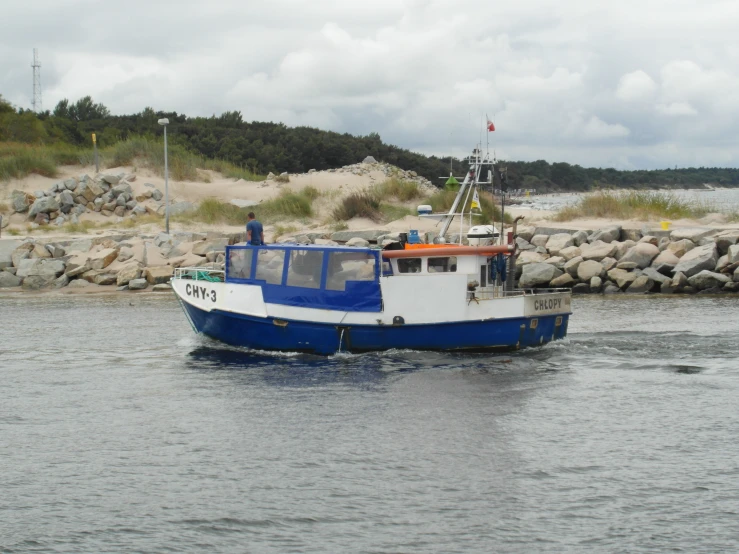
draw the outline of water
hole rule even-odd
[[[674,196],[696,205],[707,206],[710,210],[721,213],[734,213],[739,211],[739,187],[730,189],[702,190],[693,189],[666,191],[649,191],[650,193]],[[535,195],[528,198],[519,198],[524,203],[513,205],[517,208],[528,208],[532,210],[540,210],[557,211],[567,206],[574,205],[583,197],[583,193],[561,193],[557,194]]]
[[[575,298],[569,339],[542,348],[506,355],[451,355],[400,351],[324,358],[245,352],[195,337],[170,295],[95,296],[1,296],[0,387],[0,552],[389,552],[734,552],[739,550],[739,317],[736,297]]]

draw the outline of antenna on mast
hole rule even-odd
[[[35,47],[33,50],[33,62],[32,66],[33,70],[33,93],[32,108],[34,112],[39,113],[42,111],[42,101],[41,82],[40,71],[41,65],[38,56],[38,51]]]

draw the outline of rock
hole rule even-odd
[[[716,266],[714,269],[715,272],[721,272],[732,264],[729,263],[729,257],[728,255],[724,255],[719,258],[717,262]]]
[[[549,237],[546,243],[546,247],[550,254],[555,255],[559,255],[560,251],[566,248],[575,246],[571,235],[567,233],[559,233],[549,236]]]
[[[577,277],[584,282],[589,282],[594,277],[603,277],[605,273],[603,266],[599,262],[592,260],[587,260],[579,264],[577,268]]]
[[[597,231],[590,235],[589,240],[591,244],[595,242],[600,241],[607,244],[616,241],[620,239],[621,233],[621,226],[611,226]]]
[[[729,292],[739,292],[739,283],[733,282],[734,281],[726,283],[723,287],[723,290]]]
[[[18,213],[22,213],[26,212],[33,201],[33,197],[25,192],[18,190],[14,190],[11,194],[11,206],[14,211]]]
[[[171,279],[172,273],[172,268],[168,266],[159,266],[155,267],[147,267],[144,271],[144,276],[148,282],[155,285],[162,283],[167,283]]]
[[[100,211],[105,210],[111,212],[112,212],[118,207],[115,201],[111,201],[107,203],[103,203],[100,207]]]
[[[677,241],[669,243],[665,249],[669,251],[679,258],[683,256],[689,251],[695,248],[696,244],[690,240],[686,239],[682,239]]]
[[[342,231],[334,232],[329,238],[335,242],[344,243],[355,237],[363,238],[371,243],[376,242],[379,237],[387,233],[385,230],[367,230],[363,231]]]
[[[631,240],[635,242],[639,242],[643,237],[643,232],[638,229],[621,229],[620,240]]]
[[[111,264],[118,256],[119,249],[113,248],[104,248],[98,252],[92,253],[89,257],[90,268],[94,270],[100,270],[105,268]]]
[[[98,272],[93,278],[92,282],[96,284],[105,286],[112,285],[116,283],[116,275],[111,273]]]
[[[94,182],[89,182],[84,185],[84,190],[80,191],[83,187],[82,186],[78,187],[78,192],[87,199],[88,202],[93,202],[98,196],[102,196],[105,192],[101,186]]]
[[[578,274],[579,265],[583,262],[582,256],[578,256],[566,262],[563,269],[568,273],[574,277]]]
[[[658,247],[659,245],[659,240],[656,236],[650,235],[646,235],[637,240],[638,243],[646,242]]]
[[[147,213],[147,211],[145,207],[139,204],[137,204],[132,210],[132,214],[135,215],[143,215]]]
[[[535,227],[520,227],[517,231],[517,236],[525,240],[526,242],[530,243],[531,240],[535,233]]]
[[[601,291],[602,287],[602,280],[599,276],[595,276],[590,279],[590,280],[589,284],[591,292],[596,293]]]
[[[533,236],[530,242],[532,245],[542,247],[546,247],[546,245],[549,239],[549,235],[538,234],[538,235]]]
[[[671,241],[676,242],[686,238],[696,244],[700,239],[714,235],[716,231],[712,229],[700,228],[684,228],[682,229],[675,229],[670,234]]]
[[[22,244],[20,241],[12,239],[0,239],[0,270],[7,268],[14,267],[13,254]],[[23,252],[25,252],[27,258],[29,250],[24,249]]]
[[[149,284],[147,280],[143,278],[137,278],[139,279],[134,279],[128,282],[128,290],[141,290],[147,288]]]
[[[608,282],[604,287],[603,290],[603,294],[606,295],[621,293],[622,292],[620,288],[612,282]]]
[[[218,239],[214,239],[198,242],[193,245],[192,253],[199,256],[205,256],[210,251],[224,251],[229,242],[228,238],[220,238]]]
[[[370,156],[365,157],[362,162],[362,163],[369,164],[376,164],[377,162],[374,157],[370,155]]]
[[[671,294],[675,293],[676,289],[672,285],[671,281],[669,282],[665,282],[661,283],[660,288],[660,293],[665,294]]]
[[[688,278],[689,285],[699,290],[704,290],[716,287],[722,287],[727,283],[733,280],[728,276],[720,273],[716,273],[708,270],[703,270],[698,273]]]
[[[586,283],[578,283],[572,287],[572,293],[576,295],[579,294],[587,294],[591,293],[590,286]]]
[[[123,194],[126,194],[132,196],[133,194],[133,190],[130,184],[125,182],[119,182],[121,183],[112,187],[110,191],[113,196],[117,197]]]
[[[121,176],[117,175],[113,175],[105,174],[101,176],[101,179],[111,185],[115,185],[119,183],[121,179]]]
[[[21,278],[26,278],[30,276],[36,276],[48,278],[50,283],[65,271],[65,264],[63,260],[58,260],[39,258],[28,258],[20,261],[16,275]]]
[[[678,290],[688,286],[688,278],[682,272],[677,272],[674,276],[672,280],[672,287]]]
[[[727,254],[730,246],[739,243],[739,231],[735,230],[727,231],[716,237],[715,240],[719,254],[723,255]]]
[[[67,252],[87,252],[91,249],[93,244],[91,239],[79,239],[72,242],[67,248]]]
[[[520,251],[526,251],[531,250],[535,247],[534,246],[526,240],[520,237],[516,237],[515,241],[516,245],[516,248]]]
[[[591,260],[600,261],[607,257],[613,257],[617,250],[617,245],[598,240],[587,245],[582,245],[581,249],[582,251],[582,256],[584,260]]]
[[[153,292],[167,292],[172,290],[170,285],[168,284],[158,284],[151,288]]]
[[[163,197],[163,196],[162,192],[158,189],[154,189],[152,192],[152,198],[156,201],[161,201]]]
[[[54,244],[46,244],[46,249],[49,253],[52,258],[62,258],[65,254],[64,248],[58,245]]]
[[[620,241],[614,241],[612,244],[616,245],[616,250],[613,257],[619,260],[626,254],[628,250],[636,244],[632,241],[618,242]]]
[[[616,267],[618,262],[615,258],[611,257],[605,257],[607,258],[603,258],[600,262],[606,272],[611,269],[612,269]]]
[[[671,283],[673,279],[663,274],[662,274],[654,268],[650,267],[643,270],[642,275],[646,276],[652,279],[654,282],[662,284],[667,283]]]
[[[60,209],[60,205],[55,197],[43,197],[34,201],[29,210],[29,217],[33,218],[40,214],[47,214],[54,211],[58,211]]]
[[[125,195],[121,194],[114,200],[116,207],[125,207],[126,202],[126,198]]]
[[[581,249],[576,246],[570,246],[560,250],[558,255],[562,257],[566,260],[564,261],[569,261],[576,257],[581,256]]]
[[[114,210],[113,212],[116,216],[121,217],[123,217],[125,214],[125,206],[117,206]]]
[[[609,279],[616,283],[617,286],[622,290],[626,289],[638,276],[636,273],[627,271],[621,269],[612,269],[607,272]]]
[[[74,198],[70,192],[65,191],[61,193],[59,197],[60,205],[60,210],[64,213],[69,213],[75,205]]]
[[[78,187],[78,183],[77,182],[74,178],[69,178],[71,179],[66,179],[63,183],[64,187],[68,190],[70,191],[74,191]]]
[[[679,259],[675,254],[668,250],[663,250],[652,262],[652,267],[661,273],[666,274],[671,274],[675,266],[679,263]]]
[[[520,267],[533,263],[541,263],[545,260],[544,256],[536,252],[530,251],[520,252],[516,257],[515,266]]]
[[[544,260],[544,263],[552,264],[553,265],[559,269],[563,269],[565,262],[564,258],[560,256],[553,256]]]
[[[619,269],[623,269],[628,271],[633,270],[638,268],[637,263],[635,262],[619,262],[616,267]]]
[[[739,244],[735,245],[732,245],[727,248],[727,259],[729,264],[731,264],[739,262]]]
[[[522,275],[518,284],[522,288],[528,288],[548,285],[554,279],[560,276],[563,272],[551,264],[541,263],[533,263],[524,265]]]
[[[334,241],[329,239],[325,239],[318,238],[314,239],[314,244],[319,245],[327,245],[336,246],[339,244]],[[384,239],[385,241],[396,242],[398,242],[391,239]]]
[[[369,245],[369,241],[359,237],[353,237],[346,242],[346,246],[359,247],[368,247]]]
[[[715,243],[703,246],[699,246],[693,249],[680,258],[679,263],[675,266],[674,271],[684,273],[688,278],[696,274],[705,269],[712,270],[715,268],[718,257]]]
[[[564,273],[558,277],[554,278],[550,283],[550,287],[555,288],[570,288],[575,284],[575,280],[569,273]]]
[[[68,285],[70,281],[69,277],[65,274],[63,274],[55,280],[53,282],[51,287],[55,289],[62,288]]]
[[[0,288],[5,288],[16,287],[21,285],[22,279],[11,273],[6,271],[0,271]]]
[[[655,245],[648,242],[640,242],[629,249],[626,253],[619,261],[621,263],[633,262],[637,268],[642,269],[648,267],[654,258],[660,254],[659,248]]]
[[[578,231],[572,235],[573,242],[574,246],[579,247],[588,242],[588,233],[584,231]]]
[[[117,274],[116,283],[118,286],[127,285],[130,281],[135,280],[140,278],[142,274],[142,270],[137,261],[133,263],[128,264],[119,269]]]
[[[49,215],[45,213],[37,213],[34,219],[34,223],[40,226],[48,224],[50,220]]]
[[[628,287],[626,292],[631,293],[643,293],[650,292],[654,286],[654,281],[650,278],[644,275],[639,275]]]

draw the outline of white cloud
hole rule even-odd
[[[7,0],[3,7],[3,33],[0,39],[0,94],[21,106],[30,107],[32,47],[40,48],[45,107],[50,108],[63,96],[73,100],[88,93],[117,113],[137,112],[147,106],[196,116],[241,109],[246,120],[267,120],[361,134],[377,131],[387,142],[430,153],[466,152],[479,139],[481,117],[495,115],[497,131],[489,137],[509,158],[575,162],[579,164],[659,167],[680,165],[690,156],[703,156],[700,165],[739,164],[734,125],[739,112],[739,39],[735,33],[739,2],[682,3],[677,10],[671,0],[609,3],[608,12],[587,0],[540,0],[488,2],[483,0],[378,0],[369,4],[334,0],[252,2],[181,0],[177,6],[141,0],[101,3],[84,0],[39,0],[44,6],[29,17],[27,2]],[[144,14],[133,28],[125,24],[131,13]]]
[[[639,101],[643,101],[651,99],[655,93],[657,86],[653,79],[646,73],[640,69],[631,73],[622,76],[619,82],[616,95],[619,99],[628,102]]]

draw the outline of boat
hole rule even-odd
[[[445,235],[454,216],[464,216],[462,196],[493,180],[481,181],[483,169],[493,163],[476,149],[469,169],[435,244],[423,247],[399,241],[383,247],[363,247],[281,244],[257,246],[245,245],[226,246],[224,267],[177,267],[171,285],[194,331],[230,345],[265,351],[287,351],[325,355],[401,349],[444,351],[507,351],[542,345],[566,336],[571,307],[571,292],[566,289],[515,289],[512,285],[516,251],[514,239],[515,229],[505,238],[503,233],[486,228],[474,227],[474,246],[445,242]]]

